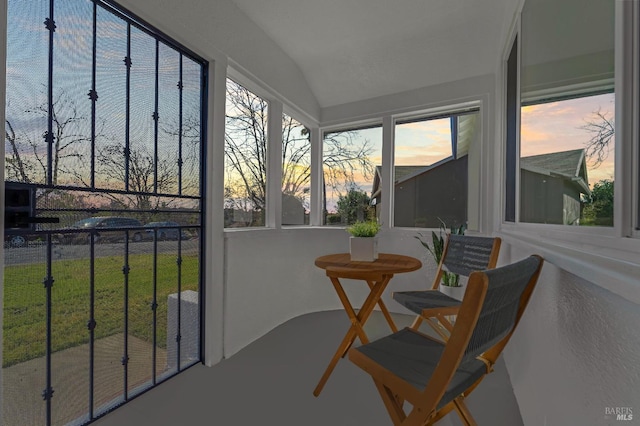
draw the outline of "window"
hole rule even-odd
[[[604,94],[523,106],[521,110],[520,199],[520,218],[521,222],[590,226],[613,226],[614,138],[614,94]]]
[[[588,8],[567,4],[557,8],[538,0],[528,0],[523,8],[522,21],[520,152],[520,185],[519,192],[520,222],[588,226],[613,226],[613,193],[615,164],[614,109],[614,2],[591,2]]]
[[[231,79],[227,79],[226,102],[225,151],[224,207],[225,228],[265,226],[266,200],[267,166],[268,105],[267,101]]]
[[[449,227],[456,227],[467,224],[469,180],[469,163],[475,161],[474,152],[478,146],[478,112],[457,113],[397,122],[395,128],[395,140],[394,181],[395,185],[394,225],[400,227],[439,227],[443,222]],[[384,203],[379,190],[380,176],[378,168],[374,188],[376,207]]]
[[[324,224],[329,225],[345,225],[374,218],[375,211],[372,207],[372,192],[376,170],[381,164],[382,132],[381,126],[361,128],[355,128],[325,133],[323,139],[323,176]]]
[[[308,129],[287,114],[283,114],[282,129],[282,225],[309,225],[310,196],[311,158],[311,150],[310,133]]]

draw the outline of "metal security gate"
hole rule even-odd
[[[111,2],[96,0],[8,0],[8,18],[5,185],[6,189],[3,372],[3,414],[5,424],[86,424],[201,360],[204,167],[206,62]]]

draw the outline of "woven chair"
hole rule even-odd
[[[452,325],[445,313],[439,312],[438,317],[424,315],[422,311],[435,308],[448,307],[455,308],[460,305],[460,301],[441,293],[438,289],[444,272],[451,272],[467,278],[474,271],[480,271],[495,268],[498,259],[501,242],[500,237],[485,237],[451,234],[447,234],[446,242],[431,290],[425,290],[394,292],[392,298],[406,308],[417,314],[411,328],[417,330],[424,321],[444,339],[448,338]]]
[[[457,318],[448,341],[443,342],[412,329],[407,328],[378,340],[350,350],[349,359],[372,376],[394,425],[431,425],[453,410],[457,412],[465,426],[476,424],[463,399],[493,370],[494,364],[508,342],[524,312],[538,279],[543,262],[541,257],[534,255],[518,262],[499,268],[471,274],[463,301],[456,310]],[[407,415],[403,408],[405,401],[411,404],[411,410]],[[451,308],[433,308],[447,311]]]

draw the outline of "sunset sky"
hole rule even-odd
[[[599,111],[609,118],[614,116],[615,95],[612,93],[594,96],[547,103],[523,107],[521,111],[521,157],[584,148],[592,135],[584,127],[588,122],[596,120],[595,113]],[[451,135],[449,118],[444,118],[396,125],[395,144],[395,165],[429,165],[451,156]],[[597,167],[592,167],[592,161],[587,161],[589,182],[590,186],[602,179],[614,179],[614,141],[608,146],[609,154],[605,161]],[[376,165],[382,165],[382,131],[381,126],[357,131],[356,142],[363,143],[368,139],[373,149],[371,160]],[[365,179],[361,174],[357,182],[361,189],[370,193],[372,188],[373,179]],[[337,198],[337,194],[327,194],[328,198]]]
[[[615,94],[607,94],[523,107],[521,117],[521,157],[583,148],[592,136],[588,131],[582,128],[587,122],[596,120],[595,113],[599,111],[609,118],[614,117],[614,106]],[[614,179],[614,142],[609,145],[609,154],[606,160],[596,168],[592,167],[592,161],[587,161],[589,182],[591,186],[598,181],[604,179]]]

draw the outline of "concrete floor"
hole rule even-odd
[[[56,352],[52,356],[52,379],[54,391],[52,402],[52,425],[63,425],[78,419],[86,421],[89,403],[89,344],[84,344]],[[16,425],[42,425],[46,423],[45,404],[40,392],[46,388],[46,361],[44,356],[18,364],[3,369],[3,424],[11,426]],[[123,351],[123,334],[117,334],[95,341],[94,373],[94,406],[99,407],[121,397],[124,383],[123,368],[120,361]],[[151,381],[152,345],[133,336],[129,336],[129,353],[133,356],[129,368],[129,388],[132,393],[141,385]],[[167,368],[167,355],[165,349],[157,348],[156,360],[157,370],[159,374]]]
[[[295,318],[281,325],[231,357],[210,368],[200,365],[195,366],[162,384],[95,422],[98,426],[179,425],[205,425],[242,426],[246,425],[311,426],[390,426],[391,421],[370,377],[346,359],[340,361],[319,397],[313,397],[312,392],[349,324],[344,311],[329,311],[309,314]],[[502,426],[520,426],[522,421],[504,364],[500,359],[495,369],[470,396],[466,402],[479,425]],[[379,312],[374,312],[366,327],[371,338],[390,332]],[[461,424],[455,413],[451,413],[438,424],[442,426],[456,426]],[[407,316],[394,316],[399,327],[412,320]]]

